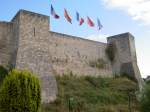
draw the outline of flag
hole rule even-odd
[[[98,17],[97,19],[98,29],[101,30],[103,26],[102,25]]]
[[[64,9],[64,15],[67,21],[72,24],[72,20],[68,13],[66,9]]]
[[[80,22],[79,25],[82,25],[84,23],[84,19],[82,18],[80,18]]]
[[[57,15],[52,5],[51,6],[51,14],[55,19],[59,19],[60,18],[58,14]]]
[[[94,27],[94,23],[88,16],[87,18],[87,22],[90,27]]]
[[[76,18],[78,22],[80,18],[80,17],[78,12],[76,12]]]
[[[55,13],[53,6],[51,4],[51,15],[54,15]]]
[[[76,12],[76,18],[78,22],[79,20],[79,24],[80,26],[84,23],[84,19],[81,17],[80,19],[80,16],[78,12]]]

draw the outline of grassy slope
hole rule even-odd
[[[129,112],[128,109],[128,96],[129,92],[127,91],[131,91],[133,93],[131,96],[131,100],[132,112],[136,112],[138,109],[138,103],[135,97],[135,96],[134,92],[136,88],[136,84],[132,81],[127,79],[127,78],[115,78],[87,77],[79,77],[67,75],[62,76],[64,77],[57,77],[57,81],[59,90],[58,99],[54,102],[50,104],[44,105],[42,107],[42,112],[69,112],[69,107],[71,111],[72,112]],[[70,102],[70,108],[69,105],[69,100]]]

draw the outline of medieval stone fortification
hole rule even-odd
[[[26,69],[31,71],[38,75],[41,82],[42,88],[42,101],[46,103],[52,101],[56,98],[57,91],[57,87],[55,77],[55,75],[61,75],[64,73],[73,72],[73,74],[82,75],[88,75],[95,76],[99,75],[107,77],[111,77],[115,74],[125,73],[129,74],[133,76],[137,79],[140,84],[141,82],[141,78],[137,63],[136,53],[134,41],[134,37],[130,33],[126,33],[113,36],[108,38],[108,43],[103,43],[80,38],[57,33],[49,31],[49,17],[44,15],[39,14],[23,10],[20,10],[13,19],[9,22],[0,22],[0,65],[20,69]],[[105,52],[108,45],[109,42],[114,45],[116,50],[115,51],[115,57],[112,63],[107,56],[106,52]],[[103,62],[100,68],[94,66],[94,64],[97,60],[101,60]]]

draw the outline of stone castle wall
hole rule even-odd
[[[11,39],[12,35],[12,23],[4,22],[0,22],[0,59],[1,57],[0,61],[0,65],[2,65],[6,67],[8,67],[9,64],[10,66],[11,53],[10,49],[12,45]]]
[[[112,43],[112,42],[116,45],[117,51],[115,56],[115,62],[112,64],[107,57],[105,53],[106,47],[107,47],[107,43],[103,43],[66,35],[53,32],[49,31],[49,17],[44,15],[22,10],[20,10],[12,20],[12,21],[8,23],[0,22],[0,64],[5,65],[19,69],[26,69],[31,71],[35,73],[39,78],[41,82],[42,88],[42,102],[47,103],[56,99],[57,91],[57,86],[56,81],[54,75],[61,75],[65,73],[73,72],[73,74],[82,75],[90,75],[95,76],[99,75],[108,77],[112,77],[116,73],[120,73],[123,71],[128,72],[129,67],[129,71],[133,71],[134,75],[137,73],[140,79],[140,74],[136,62],[136,57],[134,41],[130,34],[128,33],[108,38],[108,43]],[[99,68],[91,66],[91,62],[96,62],[99,60],[103,60],[105,65],[103,68]],[[132,66],[130,69],[130,64]]]
[[[0,22],[0,65],[2,65],[6,67],[15,67],[16,61],[16,56],[18,48],[19,34],[19,18],[16,18],[14,17],[11,22]]]
[[[52,61],[53,69],[55,70],[56,74],[60,74],[70,72],[70,71],[74,73],[72,74],[83,75],[91,75],[95,76],[96,75],[107,76],[107,77],[112,75],[112,70],[110,62],[107,57],[105,53],[105,48],[106,50],[107,44],[105,43],[97,42],[79,38],[80,37],[73,37],[66,35],[59,34],[57,33],[49,32],[50,46],[50,52],[52,56]],[[101,59],[105,61],[106,65],[104,68],[91,67],[89,62],[93,62],[99,60],[97,59]]]

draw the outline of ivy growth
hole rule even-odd
[[[105,51],[110,61],[113,62],[115,58],[115,48],[114,44],[108,44],[108,45]]]

